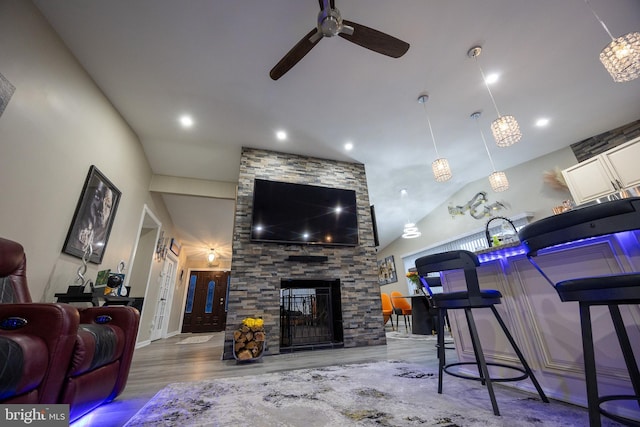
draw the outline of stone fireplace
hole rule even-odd
[[[223,359],[232,359],[233,333],[245,317],[261,317],[264,321],[266,336],[266,354],[277,354],[284,351],[333,347],[354,347],[386,344],[377,274],[377,263],[365,170],[362,164],[336,161],[249,148],[244,148],[241,159],[232,250],[232,263],[228,302],[227,326]],[[250,241],[251,214],[254,178],[355,190],[357,205],[359,245],[354,247],[276,244]],[[283,289],[292,297],[285,302],[301,304],[283,315]],[[332,325],[325,324],[319,309],[324,317],[331,311]]]

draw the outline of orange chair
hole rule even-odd
[[[381,293],[383,318],[384,326],[391,319],[392,330],[396,331],[395,330],[393,323],[392,315],[394,311],[390,296],[385,293]]]
[[[403,315],[405,324],[405,328],[408,333],[411,328],[411,320],[410,316],[412,315],[412,309],[411,305],[407,299],[403,297],[399,291],[391,291],[391,297],[392,303],[394,307],[394,311],[396,315],[396,324],[400,325],[399,324],[399,315]]]

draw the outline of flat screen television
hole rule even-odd
[[[353,190],[332,188],[259,179],[255,179],[254,186],[251,233],[251,241],[297,244],[358,246],[358,230],[356,194]]]

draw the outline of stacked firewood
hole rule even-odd
[[[255,359],[261,356],[264,349],[265,339],[265,333],[262,319],[245,318],[242,324],[234,333],[234,354],[237,360],[243,361]]]

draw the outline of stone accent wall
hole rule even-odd
[[[241,159],[232,249],[232,263],[228,302],[227,326],[223,359],[232,359],[233,332],[245,317],[261,317],[264,321],[267,343],[266,355],[280,353],[280,287],[282,279],[305,279],[340,280],[344,330],[344,347],[354,347],[386,344],[377,274],[377,264],[367,184],[364,165],[309,157],[250,148],[243,148]],[[293,245],[250,242],[250,231],[254,178],[356,190],[359,237],[359,245],[355,247],[344,247]],[[320,255],[328,257],[328,261],[320,263],[300,263],[286,260],[291,255]]]
[[[589,138],[571,145],[571,149],[579,162],[589,159],[636,137],[640,136],[640,119],[628,124]]]

